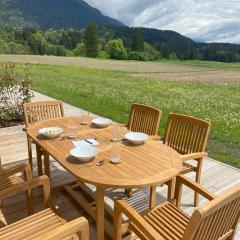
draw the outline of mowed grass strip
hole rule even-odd
[[[85,109],[95,113],[112,119],[116,121],[126,123],[131,104],[135,102],[146,104],[159,108],[163,111],[163,117],[161,121],[160,135],[162,134],[169,112],[175,112],[189,115],[210,121],[212,125],[210,138],[208,146],[209,155],[218,160],[240,167],[240,136],[239,132],[240,128],[240,86],[236,85],[226,85],[192,82],[166,81],[157,81],[133,76],[127,73],[115,71],[103,70],[97,70],[85,68],[47,65],[32,65],[32,74],[33,88],[37,91],[55,98]]]

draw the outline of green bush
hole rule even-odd
[[[114,59],[123,60],[127,59],[127,53],[125,48],[124,47],[122,39],[118,38],[120,39],[115,39],[108,42],[105,47],[105,51],[109,54],[110,58]]]
[[[169,60],[176,60],[177,58],[177,56],[175,52],[174,52],[170,54],[169,55]]]
[[[144,55],[146,60],[149,61],[154,61],[160,59],[161,55],[159,51],[154,48],[151,44],[144,42]]]
[[[25,68],[25,74],[24,78],[20,78],[16,73],[16,68],[15,64],[2,64],[0,71],[0,127],[3,127],[11,125],[11,122],[15,122],[23,120],[23,114],[22,105],[25,103],[30,101],[33,96],[30,86],[31,81],[30,76],[30,66],[27,64]]]
[[[146,58],[143,52],[141,52],[131,51],[130,53],[129,51],[128,58],[130,60],[145,61],[146,61]]]
[[[109,59],[110,58],[109,54],[105,51],[99,51],[98,54],[98,58],[103,59]]]

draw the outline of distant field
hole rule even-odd
[[[109,60],[95,59],[83,57],[65,57],[47,56],[25,55],[0,55],[0,62],[4,62],[27,63],[35,63],[56,65],[73,66],[87,67],[89,68],[115,70],[127,72],[139,73],[158,72],[178,72],[199,71],[210,70],[205,67],[183,65],[177,64],[173,64],[166,61],[162,62],[149,62],[131,61]]]
[[[240,84],[240,63],[223,63],[213,62],[191,61],[170,61],[148,62],[130,61],[108,60],[95,59],[79,57],[65,57],[25,55],[0,55],[0,62],[13,62],[22,63],[45,64],[69,66],[87,67],[88,68],[110,70],[114,70],[132,73],[136,76],[151,78],[155,80],[182,81],[194,81],[211,83]]]
[[[240,167],[240,139],[239,135],[240,123],[240,85],[226,84],[201,83],[194,81],[157,81],[145,77],[135,76],[130,73],[117,71],[93,69],[83,67],[42,65],[32,65],[32,74],[33,86],[35,90],[53,97],[96,113],[120,122],[126,122],[130,108],[131,103],[135,102],[148,104],[157,107],[163,111],[163,117],[161,121],[161,125],[160,134],[162,134],[169,111],[190,115],[211,121],[212,126],[208,149],[210,157]]]

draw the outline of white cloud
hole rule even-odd
[[[91,5],[97,8],[104,13],[104,14],[115,18],[130,26],[137,26],[148,27],[166,30],[173,30],[190,37],[194,39],[201,39],[210,42],[240,42],[240,0],[130,0],[126,1],[120,0],[85,0]]]

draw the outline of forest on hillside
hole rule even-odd
[[[159,59],[202,60],[226,62],[240,62],[240,45],[223,43],[198,43],[175,32],[171,31],[162,31],[154,29],[140,28],[118,27],[98,26],[94,23],[90,23],[86,29],[47,29],[43,30],[30,28],[20,28],[0,27],[0,54],[26,54],[43,55],[66,56],[85,56],[89,57],[118,59],[129,60],[154,61]]]

